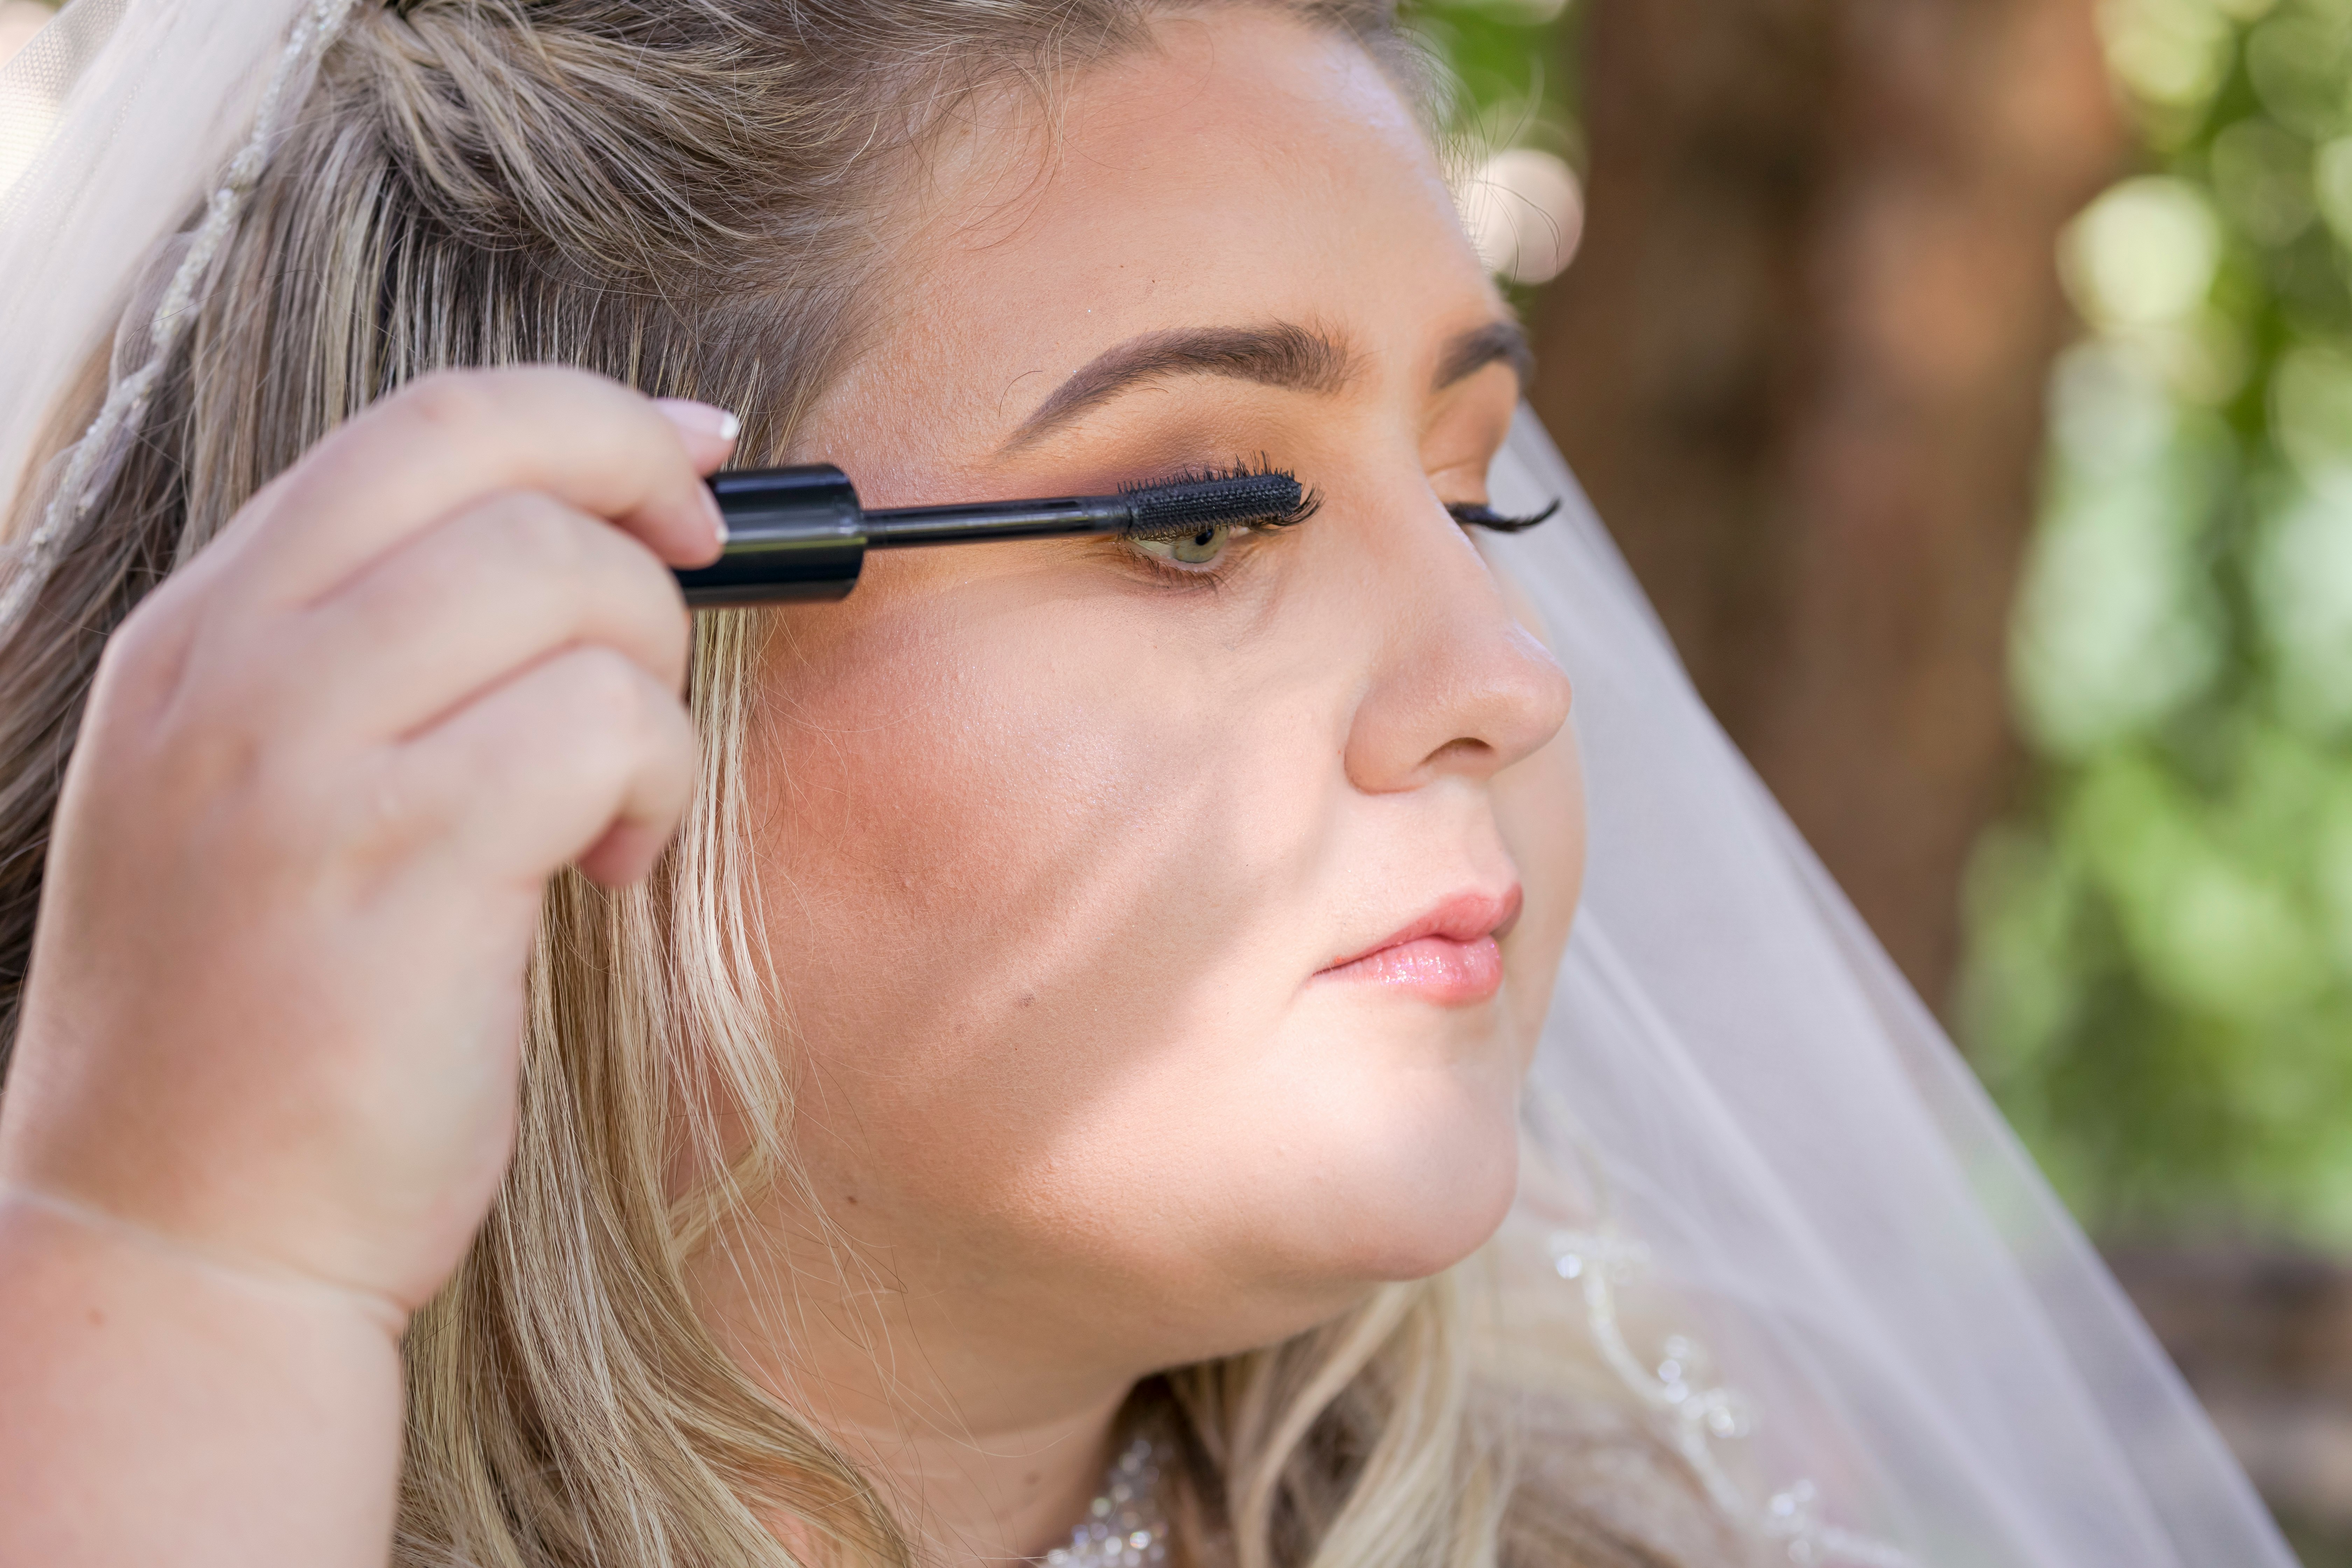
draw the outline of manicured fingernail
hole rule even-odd
[[[702,489],[706,512],[710,522],[717,545],[723,549],[730,535],[725,516],[715,493],[707,483]]]
[[[734,414],[723,408],[687,399],[656,399],[656,406],[682,430],[693,435],[733,443],[740,434],[740,421]]]

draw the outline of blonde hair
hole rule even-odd
[[[741,411],[746,458],[779,456],[887,296],[887,217],[908,156],[955,104],[1003,84],[1033,84],[1147,42],[1155,0],[408,0],[354,16],[260,184],[100,500],[0,646],[0,991],[12,1033],[58,783],[102,639],[156,580],[205,544],[252,493],[332,426],[394,388],[439,367],[558,361]],[[569,874],[551,886],[530,978],[519,1146],[501,1194],[457,1277],[415,1319],[406,1340],[410,1413],[396,1561],[499,1568],[908,1563],[912,1552],[885,1495],[825,1435],[739,1369],[697,1316],[686,1268],[737,1203],[795,1174],[775,1022],[789,993],[767,969],[740,784],[764,616],[733,611],[698,617],[691,691],[705,749],[698,793],[677,843],[646,886],[608,894]],[[1579,1508],[1506,1511],[1509,1466],[1475,1398],[1471,1339],[1454,1279],[1387,1288],[1357,1311],[1280,1345],[1165,1374],[1137,1390],[1127,1416],[1171,1434],[1179,1560],[1249,1568],[1481,1568],[1503,1559],[1602,1564],[1664,1562]],[[1402,79],[1418,69],[1384,0],[1254,0],[1357,38]],[[46,444],[55,453],[87,419],[104,385],[102,357]],[[681,1200],[668,1180],[682,1147],[720,1175]],[[16,507],[16,537],[41,497],[26,485]],[[749,1147],[727,1146],[724,1126],[751,1129]]]

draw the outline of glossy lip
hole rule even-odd
[[[1448,896],[1426,914],[1372,946],[1318,971],[1316,978],[1370,983],[1441,1004],[1473,1004],[1492,998],[1503,980],[1498,942],[1516,922],[1523,903],[1522,889],[1515,884],[1499,896],[1472,889]]]

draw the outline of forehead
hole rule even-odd
[[[1266,10],[1235,7],[1166,19],[1152,45],[1079,73],[1046,100],[1023,95],[961,124],[934,159],[904,261],[914,288],[876,356],[924,384],[934,416],[973,442],[1000,439],[1066,374],[1114,342],[1173,327],[1301,321],[1335,327],[1362,347],[1380,377],[1426,378],[1440,337],[1496,310],[1436,162],[1400,92],[1359,45]]]

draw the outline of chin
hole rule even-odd
[[[1352,1162],[1326,1162],[1325,1178],[1311,1194],[1268,1180],[1257,1187],[1256,1216],[1273,1222],[1254,1231],[1239,1253],[1186,1268],[1183,1283],[1163,1279],[1167,1299],[1181,1300],[1170,1336],[1154,1346],[1154,1357],[1164,1365],[1203,1361],[1271,1345],[1337,1319],[1387,1285],[1431,1279],[1475,1253],[1499,1229],[1516,1196],[1518,1143],[1516,1127],[1506,1127],[1433,1167],[1415,1159],[1375,1166],[1373,1151],[1360,1147]],[[1268,1216],[1267,1201],[1281,1206]]]
[[[1306,1208],[1321,1224],[1311,1244],[1321,1273],[1353,1282],[1374,1284],[1425,1279],[1449,1268],[1482,1247],[1502,1224],[1517,1194],[1519,1150],[1515,1097],[1496,1107],[1482,1095],[1413,1103],[1407,1111],[1331,1147],[1323,1164],[1329,1180],[1321,1200]]]

